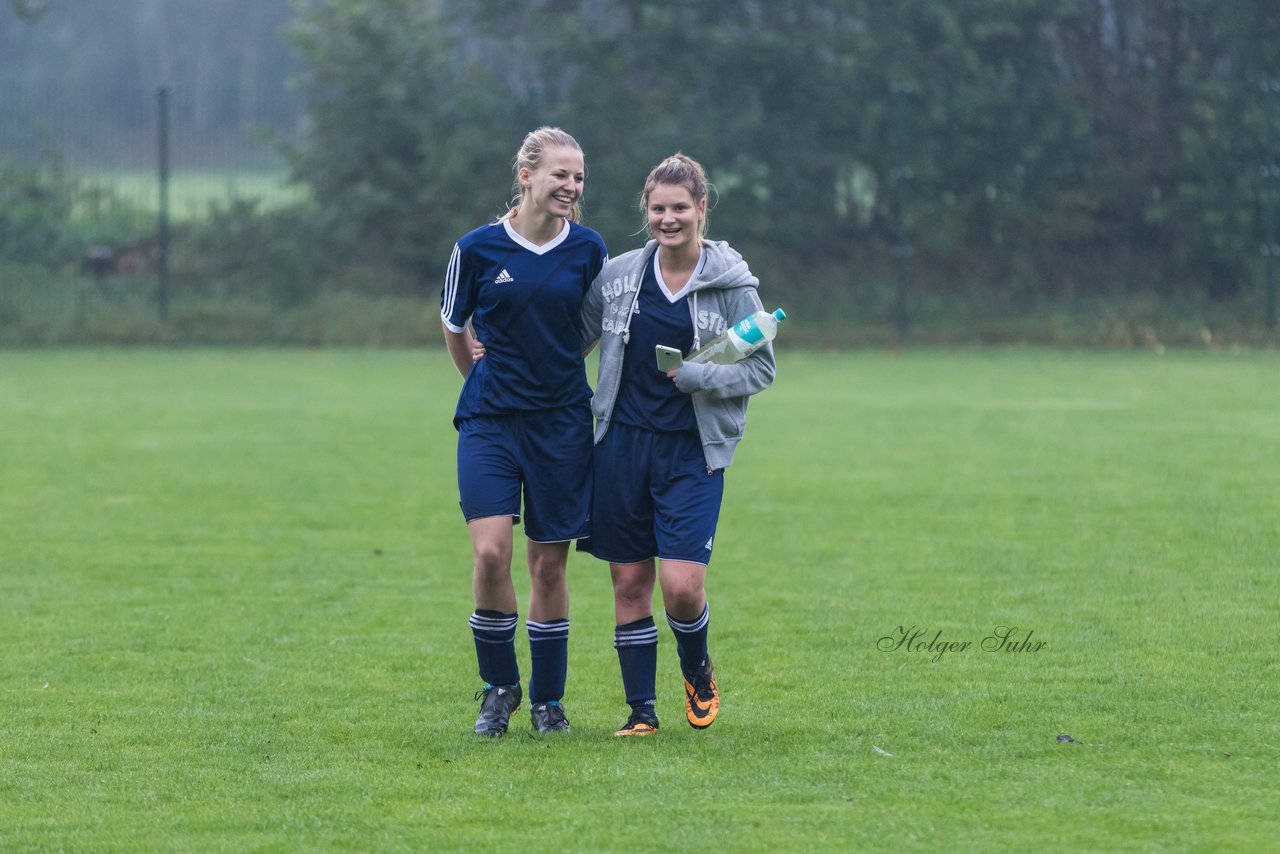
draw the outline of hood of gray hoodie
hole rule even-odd
[[[699,307],[699,293],[713,289],[726,290],[742,288],[758,289],[759,280],[750,270],[746,262],[739,253],[723,241],[704,241],[703,246],[705,261],[688,285],[691,311],[695,324],[694,328],[695,336],[693,349],[697,349],[706,341],[724,332],[726,328],[742,318],[738,317],[726,317],[718,312],[711,312],[705,308]]]

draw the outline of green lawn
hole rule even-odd
[[[711,643],[725,705],[713,729],[697,733],[684,724],[673,641],[661,628],[658,737],[619,742],[610,733],[625,717],[614,651],[608,571],[582,554],[570,559],[573,604],[567,738],[533,738],[524,707],[504,740],[476,740],[468,542],[456,503],[451,412],[458,382],[443,351],[118,350],[0,351],[0,851],[488,850],[967,851],[1264,850],[1280,837],[1280,391],[1277,353],[992,351],[820,354],[781,349],[777,385],[756,400],[727,492],[710,580]],[[998,626],[1015,627],[1024,651],[981,649]],[[906,631],[935,649],[892,648]]]
[[[257,199],[264,210],[306,199],[306,189],[289,184],[286,170],[199,170],[179,169],[171,173],[169,187],[170,214],[175,221],[204,218],[210,203],[226,204],[230,199]],[[119,198],[142,210],[157,211],[159,207],[159,178],[153,170],[115,170],[88,174],[83,177],[87,183],[111,189]]]

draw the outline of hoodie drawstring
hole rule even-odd
[[[632,302],[626,314],[626,318],[622,332],[622,338],[625,347],[629,343],[630,337],[629,327],[636,308],[639,296],[640,285],[638,281],[634,292]]]
[[[699,329],[697,321],[698,314],[697,303],[697,291],[693,291],[690,296],[692,305],[694,334],[693,349],[689,352],[696,352],[701,346]]]

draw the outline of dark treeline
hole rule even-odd
[[[288,151],[297,179],[310,187],[324,217],[308,234],[340,229],[331,245],[390,262],[426,293],[435,290],[452,240],[504,209],[513,153],[527,129],[557,123],[575,134],[588,154],[587,218],[618,252],[638,243],[637,192],[650,165],[679,149],[704,162],[717,189],[711,234],[734,241],[762,266],[787,273],[799,288],[845,288],[889,277],[894,249],[910,245],[916,288],[1024,289],[1055,297],[1136,291],[1230,298],[1254,287],[1271,177],[1259,168],[1280,146],[1269,137],[1280,79],[1280,4],[1270,0],[926,0],[894,4],[868,0],[686,0],[680,4],[637,0],[277,0],[244,4],[148,0],[108,3],[11,1],[31,14],[0,35],[0,72],[29,99],[43,99],[39,43],[70,31],[64,15],[92,16],[98,36],[68,55],[102,70],[96,77],[148,92],[159,79],[205,94],[182,102],[182,122],[302,120],[307,133]],[[115,120],[108,89],[84,93],[86,121],[105,127]],[[166,37],[186,48],[158,48]]]
[[[689,0],[678,4],[624,0],[551,0],[518,4],[487,0],[316,0],[302,4],[295,38],[305,62],[300,82],[314,130],[296,160],[299,173],[325,199],[355,214],[402,261],[432,280],[452,238],[495,212],[505,171],[522,132],[539,123],[560,124],[576,134],[588,152],[588,216],[613,242],[628,245],[640,221],[633,204],[647,167],[677,148],[704,161],[720,194],[712,221],[715,232],[818,277],[895,242],[901,225],[922,264],[942,257],[996,283],[1031,276],[1047,289],[1098,289],[1109,279],[1164,292],[1203,288],[1219,298],[1236,294],[1249,282],[1261,238],[1259,199],[1267,181],[1258,170],[1267,152],[1267,81],[1280,75],[1280,6],[1271,0],[957,0],[886,3],[856,0]],[[902,222],[895,214],[896,192],[904,199]]]

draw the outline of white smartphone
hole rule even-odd
[[[683,363],[683,358],[681,353],[678,349],[662,345],[655,345],[655,351],[658,370],[664,373],[680,367]]]

